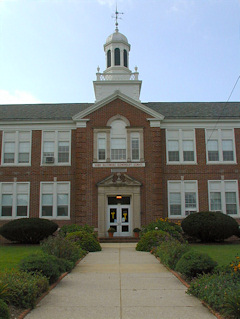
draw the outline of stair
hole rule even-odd
[[[137,243],[139,240],[139,238],[131,237],[115,237],[111,238],[107,237],[101,237],[100,239],[99,237],[99,242],[102,243]]]

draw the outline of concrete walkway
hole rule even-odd
[[[199,300],[185,293],[186,289],[179,280],[164,267],[159,262],[156,258],[149,253],[135,251],[135,244],[102,244],[102,252],[89,253],[70,274],[63,279],[38,305],[32,312],[25,317],[28,319],[137,319],[217,319],[201,303]]]

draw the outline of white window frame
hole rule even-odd
[[[31,166],[31,159],[32,139],[32,131],[28,130],[5,130],[7,131],[3,131],[2,138],[2,150],[1,165],[4,166]],[[29,143],[29,162],[25,163],[19,163],[19,153],[20,143],[24,143],[22,142]],[[14,162],[12,163],[4,163],[5,146],[6,145],[4,144],[9,142],[14,142]],[[20,134],[22,133],[27,133],[29,134],[29,138],[26,140],[21,140],[20,138]],[[7,140],[5,135],[9,133],[14,134],[14,138],[10,140]]]
[[[168,218],[171,219],[175,219],[184,218],[189,214],[193,212],[198,212],[199,210],[198,190],[198,181],[196,180],[171,180],[169,181],[168,182]],[[171,215],[170,212],[170,193],[175,193],[176,191],[171,190],[171,185],[175,185],[173,184],[177,185],[177,183],[179,188],[177,192],[181,194],[181,214],[179,215]],[[185,193],[189,193],[190,192],[195,193],[196,195],[196,209],[192,208],[191,210],[187,210],[186,206],[185,205]],[[190,191],[188,191],[186,186],[191,184],[195,184],[194,190]]]
[[[195,131],[195,129],[166,129],[166,152],[167,164],[170,165],[180,165],[178,164],[185,165],[192,165],[197,164],[196,142]],[[184,141],[192,141],[193,143],[194,161],[184,161],[183,144]],[[169,146],[168,142],[171,141],[176,141],[178,142],[179,150],[179,161],[170,161],[169,158]],[[184,132],[190,132],[192,133],[192,137],[186,138],[184,136]],[[170,132],[174,132],[173,131],[177,132],[178,137],[170,137]]]
[[[97,158],[98,162],[106,162],[107,158],[107,134],[103,132],[104,133],[100,133],[100,131],[97,135]],[[100,139],[104,139],[105,141],[105,158],[103,159],[99,159],[99,141]]]
[[[53,181],[55,182],[40,182],[40,210],[39,214],[41,218],[43,218],[55,220],[69,220],[70,218],[70,207],[71,183],[69,182],[61,181],[57,182]],[[57,216],[57,207],[58,209],[57,202],[57,195],[59,194],[67,194],[68,196],[68,215],[66,216]],[[42,216],[42,195],[48,194],[53,196],[53,212],[52,216]],[[52,186],[52,190],[47,191],[43,191],[44,184]],[[60,185],[65,185],[66,189],[66,191],[60,192],[58,189]]]
[[[130,144],[131,160],[133,162],[139,162],[140,160],[141,149],[140,134],[139,132],[131,132],[130,137]],[[132,143],[134,139],[137,139],[138,141],[138,157],[137,159],[133,159],[133,150]]]
[[[229,216],[234,217],[238,217],[240,216],[239,209],[239,195],[238,184],[238,180],[208,180],[208,195],[209,211],[217,211],[215,210],[211,210],[211,202],[210,193],[213,192],[211,188],[211,184],[215,183],[219,184],[219,188],[218,192],[222,193],[221,194],[221,212],[228,215]],[[226,211],[226,200],[225,195],[227,191],[226,189],[227,187],[227,183],[231,183],[235,186],[234,187],[231,191],[236,193],[236,202],[237,214],[227,214]]]
[[[206,163],[209,164],[235,164],[236,162],[236,153],[235,140],[235,136],[234,129],[230,128],[226,128],[228,129],[205,129],[205,133],[206,153]],[[209,161],[208,156],[208,141],[212,141],[210,140],[217,140],[218,144],[218,148],[219,160],[217,161]],[[232,141],[233,149],[233,161],[229,161],[223,160],[223,149],[222,145],[224,140],[230,140]],[[225,138],[222,136],[224,131],[231,131],[231,137],[227,138]]]
[[[71,130],[43,130],[42,132],[42,136],[41,155],[41,165],[44,166],[70,166],[71,164]],[[59,142],[68,142],[69,144],[69,161],[67,162],[58,162],[58,146]],[[45,162],[44,153],[44,143],[46,142],[53,142],[54,144],[54,151],[53,149],[54,157],[54,162],[52,163],[47,163]],[[61,138],[58,136],[62,133],[68,133],[69,137],[70,138]],[[46,133],[54,134],[54,138],[46,137],[47,138],[43,137],[48,134]]]
[[[0,220],[9,220],[23,218],[28,218],[29,216],[30,193],[30,182],[3,182],[1,183],[0,184]],[[28,196],[27,211],[27,216],[17,216],[17,196],[20,195],[26,195]],[[12,195],[12,216],[2,216],[2,195]],[[12,185],[12,191],[6,192],[3,191],[3,186],[7,184]],[[22,184],[26,185],[26,187],[27,191],[22,192],[18,192],[17,190],[18,186],[22,185]]]

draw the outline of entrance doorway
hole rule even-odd
[[[108,197],[108,210],[107,214],[108,228],[111,227],[115,229],[116,230],[115,235],[116,236],[130,236],[130,214],[131,210],[130,203],[130,197],[124,196],[117,196],[113,197]]]

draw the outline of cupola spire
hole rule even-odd
[[[125,13],[121,12],[118,12],[117,8],[117,4],[116,7],[115,16],[112,18],[115,18],[115,28],[116,26],[115,31],[118,32],[119,31],[118,26],[118,19],[122,19],[118,16],[121,14],[121,15]]]

